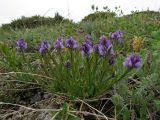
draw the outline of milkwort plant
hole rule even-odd
[[[39,49],[44,49],[44,52],[40,52],[42,59],[41,59],[45,70],[47,67],[45,74],[55,79],[47,82],[46,88],[53,91],[59,91],[67,93],[70,95],[86,98],[87,97],[94,97],[100,95],[126,76],[127,74],[135,68],[140,68],[142,65],[142,58],[138,55],[134,54],[130,54],[124,61],[124,56],[120,54],[119,50],[122,48],[117,48],[118,46],[121,47],[121,46],[115,44],[123,45],[123,35],[122,31],[117,31],[112,34],[112,39],[107,38],[106,36],[101,36],[98,43],[93,43],[92,37],[89,35],[85,35],[83,43],[79,43],[74,37],[70,36],[65,40],[61,37],[51,45],[47,42],[47,46],[43,46],[43,41],[41,44]],[[53,45],[53,48],[49,47]]]
[[[95,97],[100,95],[110,88],[119,81],[123,79],[136,68],[140,68],[142,65],[142,59],[139,55],[135,54],[131,54],[127,57],[123,56],[120,51],[122,48],[123,42],[123,34],[120,30],[112,34],[111,38],[102,35],[97,43],[93,43],[92,37],[89,35],[85,35],[83,44],[81,43],[73,37],[69,35],[64,41],[64,38],[60,37],[53,43],[50,43],[46,40],[42,41],[38,47],[39,51],[37,49],[35,56],[32,61],[40,60],[40,64],[37,70],[33,70],[34,74],[40,74],[47,77],[53,79],[37,79],[42,86],[47,90],[54,92],[61,92],[66,93],[71,96],[86,98]],[[20,40],[17,42],[17,46],[20,50],[23,49],[23,50],[27,48],[27,43],[24,42],[24,40]]]

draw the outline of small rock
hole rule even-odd
[[[50,113],[47,112],[43,112],[37,116],[37,120],[51,120],[52,117]]]
[[[44,94],[43,98],[44,96],[44,99],[50,98],[52,95],[51,93],[47,93],[45,94]]]

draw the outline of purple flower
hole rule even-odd
[[[84,56],[88,56],[92,53],[93,49],[92,51],[92,46],[88,45],[90,44],[84,43],[86,44],[83,44],[81,48],[82,52],[82,55]]]
[[[72,66],[71,60],[70,62],[69,60],[65,62],[64,66],[67,68],[71,68]]]
[[[117,31],[113,33],[112,32],[112,37],[113,39],[117,39],[119,42],[120,44],[122,41],[123,34],[122,31],[119,30]]]
[[[93,49],[96,54],[97,52],[100,56],[104,56],[106,53],[106,51],[103,45],[99,44],[95,44],[97,45],[94,45]]]
[[[124,63],[123,63],[125,67],[130,68],[140,68],[142,65],[142,58],[138,55],[133,54],[131,55],[130,55],[126,58]]]
[[[107,50],[109,50],[112,45],[110,41],[107,37],[103,36],[101,36],[100,39],[100,44],[104,46],[106,49]]]
[[[59,38],[58,39],[55,43],[54,41],[54,48],[57,49],[62,49],[63,47],[63,40],[61,37]]]
[[[116,58],[113,54],[111,57],[110,55],[109,61],[108,61],[110,65],[117,63],[116,62]]]
[[[67,48],[75,49],[78,48],[78,44],[79,45],[77,40],[76,40],[72,37],[71,36],[67,38],[65,42]]]
[[[93,40],[91,36],[92,35],[86,35],[85,38],[85,43],[86,43],[93,47]]]
[[[107,37],[103,36],[101,36],[100,39],[100,43],[103,47],[104,45],[104,49],[107,50],[105,51],[111,54],[114,54],[113,46],[111,42]]]
[[[26,49],[27,47],[27,42],[23,39],[19,39],[17,42],[17,48],[20,49]]]
[[[91,40],[92,41],[93,40],[91,35],[87,34],[89,35],[85,35],[85,40]]]
[[[49,50],[50,46],[49,42],[46,40],[44,40],[41,44],[39,50],[39,51],[41,54],[47,52],[45,51]]]

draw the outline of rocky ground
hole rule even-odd
[[[31,85],[27,86],[23,86],[23,89],[16,89],[18,88],[11,90],[12,89],[8,90],[0,91],[0,120],[51,120],[53,116],[49,110],[50,109],[54,109],[59,110],[63,105],[64,101],[64,97],[62,96],[54,95],[50,93],[48,93],[44,91],[39,87]],[[0,82],[1,85],[0,88],[6,88],[6,84],[2,84],[2,82]]]
[[[93,106],[98,109],[101,109],[102,113],[107,113],[105,114],[111,115],[113,111],[113,106],[112,102],[108,99],[106,98],[110,97],[109,95],[105,96],[106,99],[95,100],[91,101],[90,100],[84,104],[82,101],[74,101],[70,100],[65,96],[63,95],[53,94],[43,91],[40,87],[31,85],[32,86],[23,86],[23,89],[17,89],[17,91],[5,91],[2,93],[6,95],[1,95],[0,100],[0,120],[57,120],[54,118],[59,111],[63,109],[65,101],[70,104],[71,108],[75,108],[72,112],[80,117],[85,120],[98,120],[95,116],[99,114],[99,113],[91,107]],[[98,116],[103,118],[103,114]],[[87,111],[87,113],[84,112]]]

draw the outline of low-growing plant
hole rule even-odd
[[[121,30],[114,32],[110,38],[105,36],[101,36],[99,42],[95,43],[90,35],[86,35],[83,42],[81,43],[71,36],[67,37],[65,42],[61,36],[52,45],[46,40],[42,41],[38,47],[39,52],[35,50],[35,52],[29,56],[26,56],[27,43],[25,40],[21,39],[17,41],[17,51],[12,51],[17,57],[11,60],[20,62],[20,66],[16,64],[8,64],[9,66],[13,66],[11,70],[21,71],[22,74],[30,71],[31,75],[36,74],[42,76],[46,78],[37,79],[38,83],[47,90],[54,92],[62,92],[66,93],[71,96],[86,98],[95,97],[100,95],[110,88],[119,81],[121,80],[134,70],[134,68],[140,68],[142,65],[142,59],[139,55],[135,54],[131,54],[125,59],[124,53],[126,54],[123,46],[125,41],[123,39],[123,34]],[[10,61],[8,54],[5,54],[4,50],[1,50],[1,54],[4,54],[1,60],[6,61]],[[38,60],[38,64],[35,68],[34,64],[29,64],[33,62]],[[5,47],[1,49],[6,49]]]

